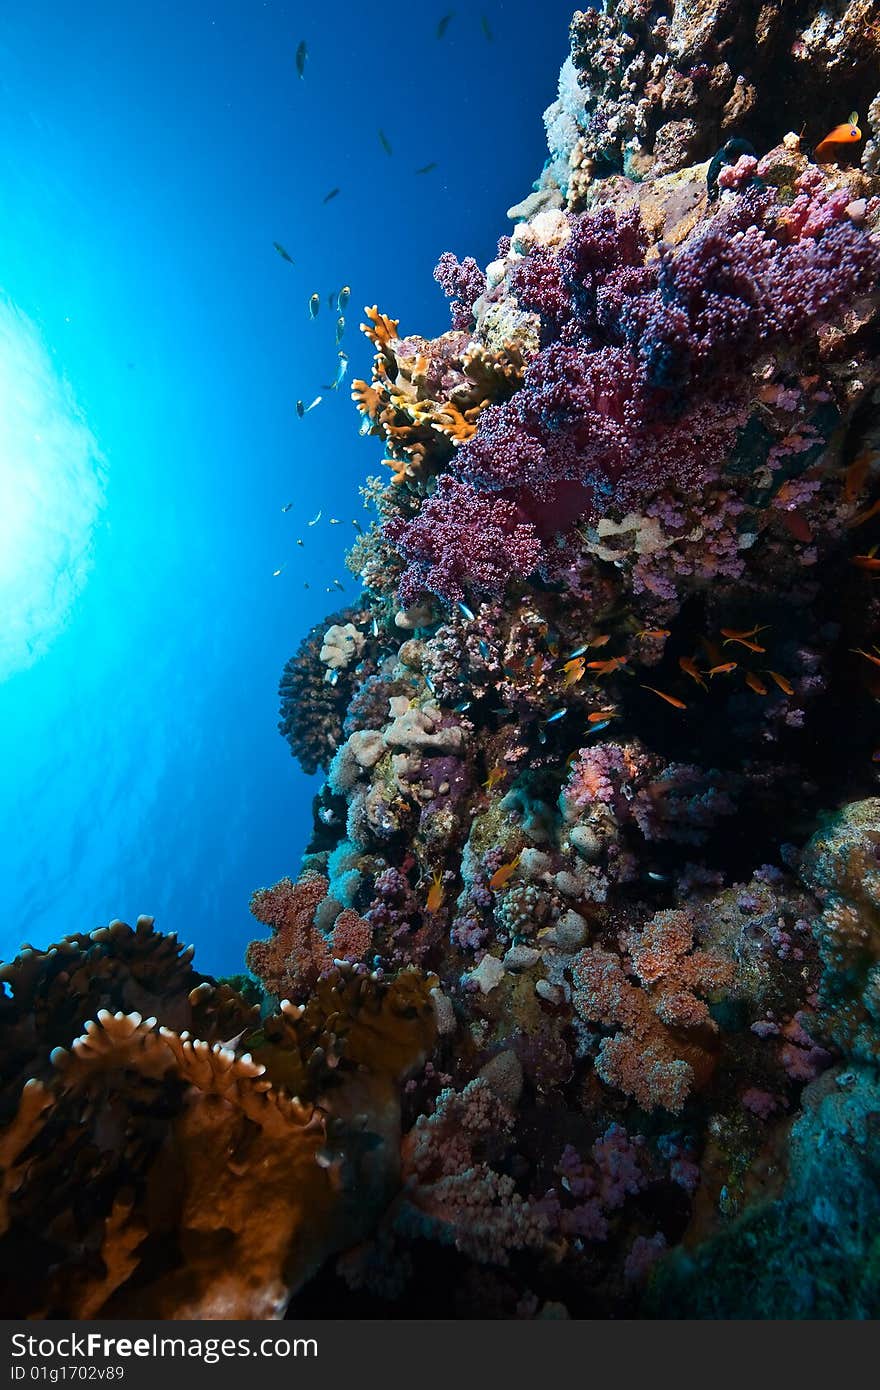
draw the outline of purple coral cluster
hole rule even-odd
[[[537,246],[511,266],[508,284],[520,307],[540,316],[541,347],[528,366],[523,387],[508,400],[482,411],[474,435],[459,446],[449,465],[456,479],[443,479],[414,520],[391,519],[384,533],[409,563],[400,592],[406,602],[427,588],[448,601],[460,599],[467,584],[498,595],[510,580],[533,569],[543,546],[578,520],[650,507],[667,486],[690,494],[715,479],[752,410],[752,368],[756,354],[783,342],[792,351],[874,286],[880,272],[880,248],[847,214],[848,195],[826,193],[821,176],[810,170],[798,179],[796,199],[786,207],[773,190],[748,189],[723,207],[677,250],[662,244],[655,260],[646,260],[648,241],[638,211],[603,208],[568,218],[568,235],[561,248]]]

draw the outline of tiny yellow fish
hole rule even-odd
[[[565,663],[563,667],[564,677],[563,683],[565,688],[568,688],[576,683],[583,677],[585,669],[585,659],[581,656]]]
[[[504,780],[507,774],[507,770],[499,765],[495,765],[489,772],[487,779],[482,785],[486,788],[491,791],[496,785]]]

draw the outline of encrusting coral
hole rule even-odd
[[[381,441],[391,471],[361,490],[377,516],[347,560],[363,589],[355,605],[318,623],[284,671],[281,729],[306,772],[324,771],[300,873],[253,894],[252,913],[271,933],[248,948],[249,982],[212,983],[146,921],[24,952],[1,972],[2,1166],[7,1255],[22,1265],[14,1306],[31,1315],[350,1313],[355,1316],[876,1316],[877,1067],[880,1038],[880,827],[876,702],[880,695],[880,183],[877,172],[877,4],[766,6],[622,0],[576,14],[557,100],[547,113],[549,161],[487,269],[445,253],[435,275],[451,302],[452,329],[435,340],[400,335],[397,320],[368,308],[373,379],[353,383],[363,431]],[[839,105],[861,110],[865,138],[830,156],[820,147]]]

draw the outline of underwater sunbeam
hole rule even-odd
[[[35,325],[0,293],[0,681],[29,666],[43,654],[67,620],[90,567],[94,527],[104,500],[104,463],[94,436],[85,424],[69,386],[54,365]]]

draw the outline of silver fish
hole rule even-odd
[[[340,313],[344,312],[350,299],[351,291],[350,287],[346,285],[340,291],[337,300],[337,309]]]
[[[315,525],[321,518],[322,514],[322,510],[320,508],[319,510],[313,519],[307,523],[310,527]]]
[[[336,337],[335,341],[337,346],[342,340],[345,330],[345,317],[341,315],[337,318],[336,327]]]
[[[321,302],[319,293],[314,293],[311,297],[309,303],[309,315],[312,320],[316,318],[319,312]]]
[[[308,55],[307,43],[303,39],[297,48],[295,61],[297,74],[301,81],[304,77],[305,67]]]

